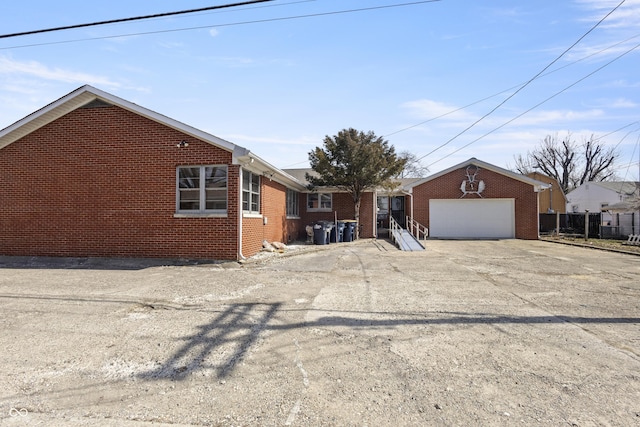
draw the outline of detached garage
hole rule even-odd
[[[431,238],[454,239],[538,239],[538,193],[548,189],[547,184],[473,158],[426,178],[415,182],[405,188],[411,195],[413,218],[427,227]]]

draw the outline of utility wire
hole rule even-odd
[[[125,34],[98,37],[79,39],[51,42],[38,43],[8,47],[1,47],[0,50],[14,49],[41,46],[70,43],[84,41],[89,41],[116,38],[175,32],[188,31],[202,29],[216,28],[243,25],[272,22],[318,17],[360,12],[410,6],[422,4],[438,2],[443,0],[423,0],[410,2],[353,9],[315,13],[311,14],[272,18],[223,24],[208,25],[166,30],[162,30]]]
[[[417,159],[418,161],[432,154],[436,151],[442,148],[458,138],[483,120],[493,113],[538,78],[548,69],[559,60],[582,40],[593,31],[623,4],[627,0],[623,0],[574,43],[538,73],[513,93],[501,102],[494,108],[457,134],[442,144],[426,154]]]
[[[96,26],[118,23],[136,21],[171,16],[221,9],[274,1],[275,0],[253,0],[241,2],[193,9],[162,13],[147,15],[125,18],[115,19],[88,23],[65,26],[43,29],[29,31],[0,35],[0,39],[51,32]]]
[[[463,110],[518,88],[523,86],[526,83],[521,83],[514,86],[494,94],[468,104],[445,113],[430,118],[421,122],[398,130],[382,136],[385,138],[414,128],[436,120]],[[632,40],[636,38],[640,37],[640,33],[635,35],[593,53],[543,74],[539,77],[545,77],[600,54]]]
[[[640,44],[638,44],[605,64],[599,67],[590,73],[568,86],[530,108],[499,126],[479,137],[464,145],[427,166],[429,167],[445,159],[467,147],[493,133],[525,115],[547,102],[570,89],[585,80],[626,55],[639,48],[640,48]],[[426,156],[422,156],[419,160]],[[630,126],[628,125],[624,127]]]

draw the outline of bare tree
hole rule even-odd
[[[403,151],[398,154],[398,157],[406,160],[405,166],[401,172],[396,178],[419,178],[426,177],[429,171],[427,167],[421,164],[420,159],[413,153],[409,151]]]
[[[578,144],[569,132],[566,137],[560,140],[557,135],[548,135],[541,142],[540,146],[532,151],[527,152],[526,156],[519,155],[514,157],[515,161],[515,171],[524,174],[537,170],[557,180],[565,193],[574,188],[588,181],[604,181],[610,179],[615,175],[612,167],[618,155],[614,148],[606,147],[603,142],[591,135],[590,138],[583,138],[583,142]]]

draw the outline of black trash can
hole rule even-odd
[[[328,244],[327,237],[327,233],[326,233],[324,225],[320,223],[316,223],[313,227],[314,235],[314,244],[321,245],[323,245]]]
[[[330,240],[330,234],[333,227],[333,223],[329,221],[318,221],[314,226],[314,243],[323,245],[325,244],[329,244]]]
[[[330,241],[331,243],[335,243],[342,242],[343,240],[345,225],[345,223],[341,221],[338,221],[336,225],[331,229],[330,237]]]
[[[352,242],[355,238],[355,230],[356,222],[354,221],[346,221],[344,230],[343,239],[344,242]]]

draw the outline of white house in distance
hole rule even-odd
[[[567,212],[582,213],[588,211],[601,213],[601,224],[607,226],[620,227],[619,234],[624,235],[640,233],[640,211],[627,211],[619,209],[620,205],[640,196],[640,182],[628,181],[613,181],[611,182],[586,182],[567,194]]]

